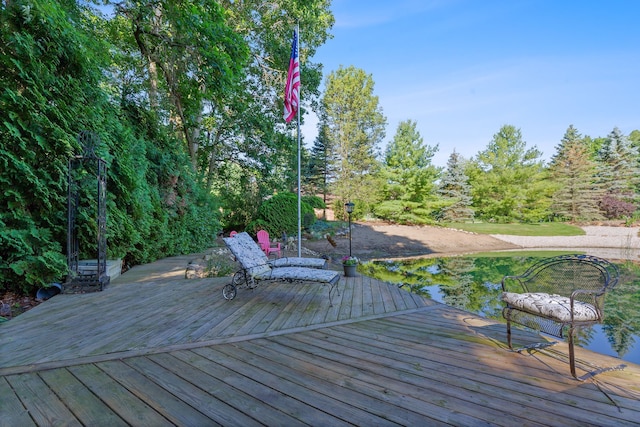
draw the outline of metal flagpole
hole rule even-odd
[[[301,89],[302,85],[301,83],[299,87],[298,99],[297,122],[297,135],[298,149],[297,168],[298,178],[297,182],[298,192],[298,225],[298,242],[297,246],[298,252],[298,257],[301,257],[301,175],[301,145],[300,122]],[[296,28],[298,40],[298,52],[300,75],[300,83],[301,81],[301,70],[300,49],[301,45],[300,40],[299,23],[297,23],[297,28]]]

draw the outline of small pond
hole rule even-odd
[[[525,255],[514,255],[510,253],[499,252],[488,254],[441,258],[423,258],[407,260],[391,260],[370,262],[362,265],[360,271],[377,279],[396,284],[405,289],[442,303],[495,320],[503,322],[502,313],[503,304],[500,300],[502,276],[520,274],[541,258],[557,255],[557,253],[533,253],[529,252]],[[619,358],[640,365],[640,311],[638,307],[640,303],[640,267],[630,262],[617,263],[621,273],[621,281],[605,298],[605,316],[603,324],[579,330],[576,336],[576,344],[587,349]]]

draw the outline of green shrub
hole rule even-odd
[[[260,229],[264,229],[272,236],[279,237],[282,233],[293,234],[297,234],[298,214],[298,204],[297,195],[293,193],[280,193],[262,202],[258,210],[258,218],[248,225],[248,229],[255,233]],[[305,227],[311,227],[315,221],[315,215],[312,207],[307,203],[301,199],[301,218],[305,220]]]
[[[301,198],[301,202],[307,203],[308,205],[314,209],[324,209],[326,208],[326,204],[324,202],[320,197],[316,196],[310,196],[306,195],[308,196],[302,196]]]

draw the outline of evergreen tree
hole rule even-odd
[[[340,206],[346,201],[361,201],[356,205],[358,209],[364,209],[364,205],[370,205],[375,202],[380,187],[376,179],[379,163],[376,157],[378,144],[382,142],[385,135],[386,120],[379,105],[378,97],[373,94],[374,84],[372,76],[367,74],[362,70],[351,66],[347,68],[342,67],[328,75],[325,92],[322,102],[322,114],[324,118],[328,137],[335,156],[336,179],[332,186]]]
[[[433,216],[432,212],[437,199],[437,194],[434,190],[436,180],[441,170],[430,163],[438,147],[432,147],[424,144],[423,139],[417,130],[415,122],[408,120],[400,123],[394,138],[388,146],[385,154],[384,163],[380,173],[385,189],[384,201],[375,207],[375,215],[381,218],[401,223],[418,223],[423,224],[433,222]]]
[[[305,174],[305,180],[306,192],[315,195],[322,194],[325,205],[327,201],[329,183],[333,181],[334,177],[334,172],[332,166],[336,162],[332,157],[333,152],[327,133],[326,127],[321,123],[319,127],[319,132],[310,153]]]
[[[550,202],[550,188],[544,180],[544,170],[540,151],[535,147],[527,149],[520,130],[510,125],[504,125],[493,138],[486,149],[478,154],[476,160],[470,169],[470,180],[473,190],[474,205],[477,212],[483,219],[504,222],[516,220],[521,221],[538,221],[548,217]]]
[[[606,138],[597,155],[599,168],[598,175],[601,185],[607,190],[601,202],[601,208],[607,217],[611,219],[629,216],[636,210],[635,206],[638,201],[637,189],[640,182],[640,168],[638,164],[638,152],[616,126]]]
[[[426,145],[416,128],[416,122],[409,120],[399,124],[394,138],[387,147],[382,171],[387,185],[387,192],[386,199],[397,200],[406,200],[419,203],[433,195],[434,183],[438,176],[439,170],[431,164],[432,158],[439,148]]]
[[[571,221],[586,220],[596,220],[602,218],[598,205],[603,192],[596,182],[595,176],[596,164],[590,158],[589,147],[578,131],[571,125],[565,133],[550,164],[550,172],[554,183],[557,187],[552,197],[552,207],[554,214]]]
[[[636,152],[640,153],[640,130],[634,130],[629,134],[628,138],[631,146],[632,147],[636,150]]]
[[[459,154],[454,150],[448,159],[447,166],[441,178],[438,190],[445,200],[446,205],[441,212],[441,219],[448,222],[459,222],[472,220],[474,216],[474,212],[472,205],[471,188],[469,184],[469,179],[465,172],[465,166],[463,160]]]

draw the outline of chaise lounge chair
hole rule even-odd
[[[235,234],[234,238],[241,239],[246,247],[245,251],[251,251],[252,256],[263,259],[263,263],[267,263],[274,267],[304,267],[311,268],[326,269],[328,265],[327,260],[320,258],[290,257],[283,257],[275,259],[269,259],[260,248],[247,232],[243,232]]]
[[[235,273],[230,284],[225,285],[223,289],[223,297],[228,300],[234,299],[237,293],[237,288],[243,286],[250,288],[256,287],[259,282],[268,280],[314,282],[329,286],[329,293],[330,305],[332,305],[332,294],[340,278],[340,273],[336,271],[303,267],[288,266],[284,267],[276,267],[265,261],[263,252],[249,236],[250,242],[246,238],[240,237],[244,233],[240,233],[234,237],[223,238],[225,243],[241,265],[242,269]]]

